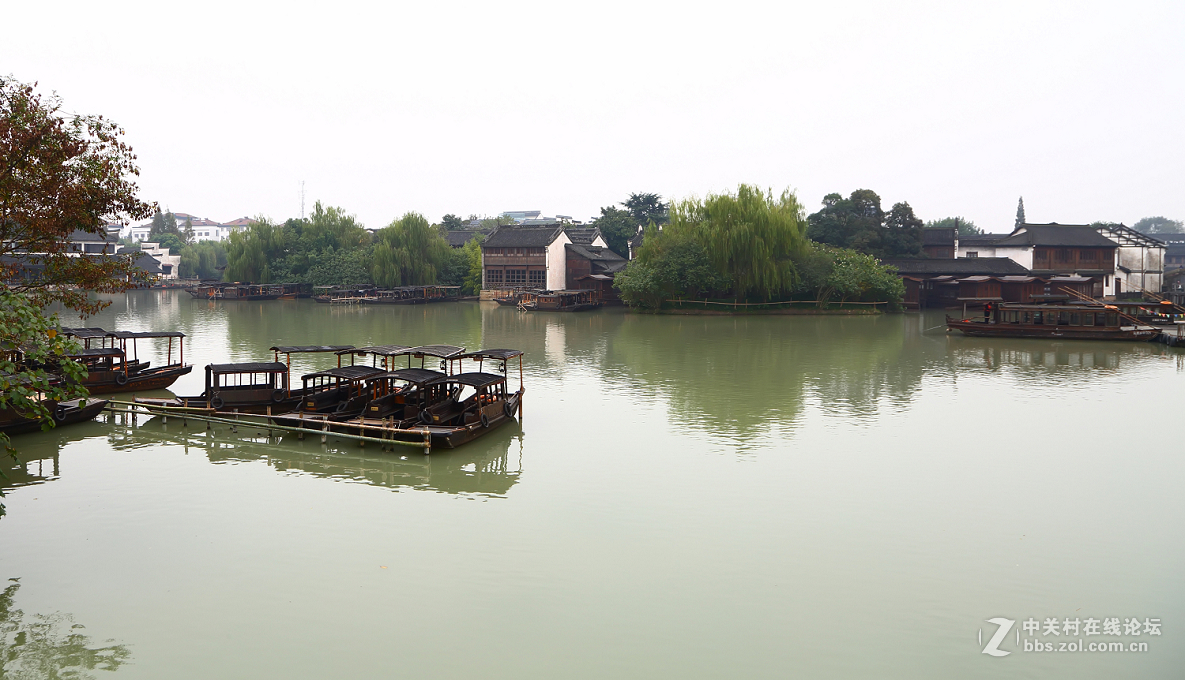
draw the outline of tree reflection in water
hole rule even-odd
[[[62,613],[26,615],[22,610],[14,608],[14,598],[20,586],[19,579],[13,578],[0,595],[0,678],[13,679],[74,679],[93,678],[92,670],[114,671],[129,661],[131,653],[125,645],[92,646],[90,637],[82,633],[83,625],[74,623],[72,615]]]

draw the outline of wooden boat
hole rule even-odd
[[[82,328],[68,328],[64,327],[60,329],[63,334],[81,341],[85,349],[116,347],[116,338],[114,334],[101,328],[94,327]],[[151,365],[151,361],[142,361],[135,357],[128,359],[125,352],[125,363],[128,373],[136,372],[147,368]]]
[[[504,291],[500,291],[491,299],[498,304],[504,306],[512,306],[517,307],[522,300],[524,294],[529,292],[532,293],[538,293],[543,292],[538,290],[508,290]]]
[[[51,400],[44,403],[49,409],[54,423],[56,427],[92,420],[105,408],[108,402],[102,399],[87,398],[68,400],[57,402]],[[11,408],[0,411],[0,432],[11,435],[40,431],[42,427],[42,420],[21,415]]]
[[[367,435],[402,441],[422,441],[427,434],[432,448],[456,448],[512,420],[521,409],[523,395],[521,350],[491,349],[472,353],[451,355],[446,359],[450,365],[468,359],[479,363],[479,371],[449,375],[422,368],[398,369],[370,379],[371,385],[390,380],[389,393],[369,401],[360,413],[302,413],[272,418],[275,423],[323,431]],[[507,360],[519,358],[520,387],[518,391],[508,394],[505,375]],[[500,361],[500,375],[480,371],[484,361]]]
[[[1161,331],[1157,328],[1137,323],[1134,319],[1123,314],[1114,306],[1088,303],[1062,304],[1039,304],[1001,303],[994,306],[988,306],[983,319],[955,319],[947,316],[948,330],[957,330],[968,336],[1100,340],[1149,341],[1155,339]]]
[[[593,290],[565,290],[563,291],[524,291],[518,303],[518,308],[525,311],[552,311],[573,312],[594,310],[601,307],[602,303],[597,297],[597,292]]]
[[[373,290],[374,286],[361,286],[344,288],[335,286],[316,286],[313,290],[313,299],[319,303],[330,303],[360,300],[368,295]]]
[[[82,363],[87,368],[88,376],[80,382],[90,394],[102,394],[128,392],[167,388],[175,382],[178,378],[191,372],[192,365],[170,364],[155,368],[138,367],[133,371],[128,364],[124,350],[117,348],[92,348],[82,350],[78,353],[65,355],[69,359]]]
[[[427,285],[425,286],[407,286],[386,290],[375,290],[367,291],[360,301],[365,304],[426,304],[438,302],[457,301],[459,294],[460,286],[449,286]]]
[[[221,290],[221,299],[228,300],[254,301],[279,299],[284,293],[283,287],[278,285],[264,284],[243,284],[241,285],[226,285]]]

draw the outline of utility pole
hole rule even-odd
[[[300,184],[300,218],[303,222],[305,215],[305,182],[303,179]]]

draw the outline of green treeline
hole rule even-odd
[[[462,248],[452,248],[444,237],[442,227],[433,225],[419,213],[409,213],[372,234],[341,208],[326,207],[317,201],[311,215],[304,219],[289,219],[280,225],[260,217],[245,231],[231,234],[226,247],[226,267],[222,278],[226,281],[265,283],[295,282],[322,285],[374,284],[384,287],[433,284],[462,286],[466,294],[476,294],[480,288],[481,274],[480,239],[473,239]]]
[[[881,264],[873,254],[813,240],[814,214],[809,222],[796,196],[788,190],[777,197],[752,186],[742,184],[735,193],[715,194],[672,204],[666,227],[649,226],[635,260],[615,278],[622,299],[632,307],[657,311],[667,299],[691,299],[766,302],[809,300],[821,306],[837,302],[887,302],[891,308],[899,308],[905,288],[893,268]],[[874,236],[880,246],[892,251],[915,251],[908,239],[916,238],[916,253],[921,251],[921,222],[912,217],[912,210],[894,208],[891,227],[886,227],[886,217],[879,209],[879,196],[874,203],[876,211],[853,205],[852,209],[871,218],[841,237],[848,238],[862,232],[863,241],[851,244],[869,246]]]

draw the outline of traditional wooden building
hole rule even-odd
[[[954,259],[956,255],[959,237],[957,228],[952,227],[948,228],[927,228],[923,230],[922,238],[923,244],[923,251],[926,257],[942,259]]]
[[[567,259],[566,268],[566,288],[570,290],[587,289],[597,291],[600,300],[607,302],[619,302],[619,296],[613,286],[613,280],[616,273],[625,267],[628,261],[620,255],[606,247],[590,245],[569,244],[565,246]]]
[[[611,277],[620,267],[611,264],[618,261],[625,262],[624,258],[608,249],[599,229],[567,226],[540,227],[504,226],[494,230],[482,243],[483,271],[483,290],[527,289],[563,290],[595,287],[586,284],[580,277],[595,275]],[[576,268],[575,274],[569,274],[569,262]]]

